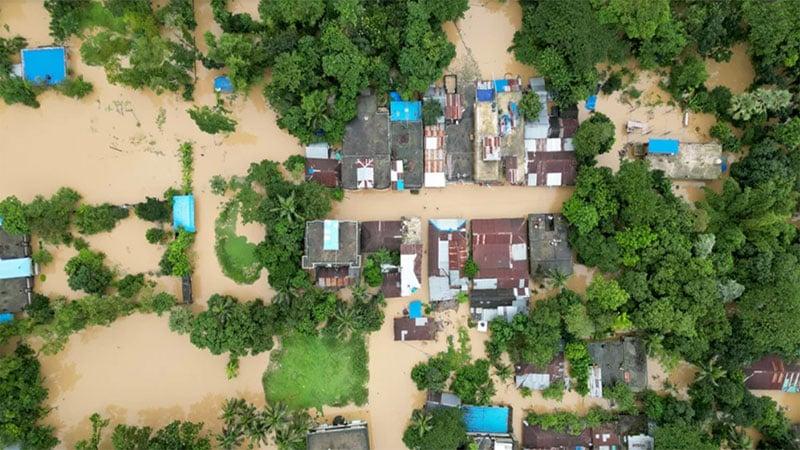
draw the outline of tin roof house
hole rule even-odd
[[[474,160],[475,153],[473,144],[474,136],[474,107],[476,99],[476,91],[474,83],[469,83],[463,86],[458,86],[456,75],[446,75],[445,80],[445,134],[446,162],[445,166],[447,182],[473,182]]]
[[[370,450],[368,427],[366,421],[356,420],[351,422],[340,425],[322,425],[308,431],[306,439],[306,446],[307,450]]]
[[[568,240],[568,224],[562,214],[530,214],[528,218],[528,228],[530,259],[530,273],[534,278],[543,276],[548,278],[555,270],[566,276],[573,274],[572,252]]]
[[[428,125],[424,125],[423,131],[424,161],[424,186],[433,188],[446,186],[445,161],[446,163],[445,152],[446,135],[445,130],[445,115],[443,114],[435,124]],[[425,96],[424,102],[437,102],[442,106],[442,111],[446,113],[447,107],[445,103],[446,96],[444,88],[431,86]]]
[[[411,302],[408,309],[408,313],[401,317],[394,318],[394,341],[404,341],[435,340],[437,329],[437,322],[424,315],[423,310],[422,301],[416,300]]]
[[[530,424],[523,419],[523,430],[522,445],[524,450],[588,450],[592,444],[592,438],[591,429],[586,429],[576,435],[550,430],[546,430],[537,424]]]
[[[635,393],[647,388],[647,357],[644,342],[637,338],[625,337],[615,341],[593,342],[588,345],[588,351],[595,365],[590,370],[590,385],[594,387],[590,390],[593,397],[602,397],[602,388],[610,387],[619,382],[627,384]],[[600,389],[596,389],[598,380],[600,384]]]
[[[390,101],[390,148],[391,154],[390,177],[392,188],[397,190],[412,189],[418,189],[423,186],[424,178],[423,144],[422,103],[418,101]]]
[[[390,185],[389,113],[379,110],[376,97],[372,94],[364,94],[358,98],[358,116],[346,126],[345,135],[343,141],[341,167],[342,187],[346,189],[387,189]]]
[[[359,280],[361,267],[360,242],[360,230],[359,223],[354,221],[324,220],[306,221],[305,244],[305,253],[301,260],[302,268],[310,271],[317,285],[322,288],[339,288],[347,286]]]
[[[472,249],[472,257],[478,267],[478,271],[473,280],[470,304],[473,317],[484,324],[479,324],[479,330],[495,317],[502,316],[509,320],[518,313],[527,312],[530,294],[529,287],[527,239],[527,221],[523,219],[476,219],[471,221]]]
[[[475,180],[480,183],[493,184],[501,184],[505,182],[512,184],[523,184],[525,172],[524,128],[518,106],[522,98],[520,79],[502,79],[490,81],[480,81],[476,83],[475,124]]]
[[[542,108],[538,116],[534,118],[525,118],[524,136],[526,175],[527,186],[553,186],[574,185],[577,174],[577,165],[572,138],[578,126],[577,118],[555,106],[551,108],[548,101],[549,95],[546,90],[544,78],[532,78],[529,82],[530,90],[539,96]]]
[[[800,362],[788,363],[779,357],[774,355],[769,355],[755,362],[744,369],[745,375],[745,385],[748,389],[757,390],[777,390],[789,393],[795,393],[800,392]]]
[[[387,297],[401,297],[413,295],[421,288],[421,264],[422,260],[421,225],[420,219],[416,217],[393,221],[369,221],[361,223],[361,252],[368,254],[383,249],[399,253],[401,263],[397,266],[389,266],[383,267],[384,280],[380,291]]]
[[[463,268],[468,256],[467,220],[463,219],[430,219],[428,230],[428,271],[430,302],[450,301],[454,300],[459,292],[466,292],[468,288],[468,280],[463,273]]]
[[[529,364],[515,364],[515,383],[518,388],[524,387],[533,390],[543,390],[550,386],[553,382],[565,379],[565,360],[563,352],[557,355],[546,367],[539,367]]]
[[[33,292],[33,285],[34,267],[31,257],[30,239],[26,236],[11,236],[2,229],[2,220],[0,220],[0,312],[11,313],[16,313],[21,311],[30,304]]]
[[[340,186],[341,174],[341,162],[335,154],[331,151],[330,146],[326,143],[315,143],[310,145],[306,146],[305,173],[305,177],[306,181],[315,181],[327,187],[335,188]]]

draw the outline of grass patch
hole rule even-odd
[[[361,338],[353,338],[346,342],[331,337],[298,335],[283,338],[283,347],[273,355],[270,366],[263,378],[264,391],[267,401],[271,404],[280,401],[293,408],[303,408],[314,407],[320,409],[323,405],[342,406],[352,402],[358,405],[364,405],[368,399],[366,385],[368,377],[366,342]]]
[[[239,203],[234,199],[226,204],[215,222],[215,253],[224,274],[231,279],[240,284],[252,284],[258,280],[262,266],[256,254],[257,245],[247,241],[245,237],[236,234],[236,224],[238,215]]]

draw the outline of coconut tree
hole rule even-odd
[[[224,427],[221,433],[217,434],[216,439],[220,447],[226,450],[231,450],[240,447],[244,439],[244,431],[237,423],[233,426],[228,426]]]
[[[695,382],[708,379],[712,385],[717,386],[717,381],[727,375],[727,371],[716,364],[719,355],[714,355],[707,363],[698,365],[700,369],[696,377]]]
[[[731,450],[749,450],[754,448],[752,440],[748,434],[743,429],[739,428],[732,424],[728,424],[728,427],[726,439],[727,448]]]
[[[554,287],[560,290],[565,287],[569,276],[559,269],[555,268],[548,272],[548,276],[552,281]]]
[[[277,195],[277,204],[270,208],[270,212],[277,214],[281,219],[291,223],[299,222],[303,220],[303,218],[298,211],[298,206],[295,198],[294,191],[287,196]]]
[[[432,416],[427,412],[423,410],[415,410],[412,414],[410,426],[419,437],[421,440],[429,432],[433,429]]]
[[[339,302],[333,316],[334,321],[333,326],[334,329],[338,338],[342,339],[346,339],[350,337],[357,327],[357,316],[355,308],[352,307],[344,303]]]
[[[278,402],[274,404],[267,405],[262,413],[265,424],[270,430],[276,430],[285,427],[289,414],[287,406],[283,402]]]

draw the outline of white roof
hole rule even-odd
[[[554,172],[556,173],[548,173],[547,176],[546,185],[549,186],[561,186],[562,184],[562,173],[558,172]]]
[[[438,148],[439,146],[439,138],[435,136],[428,136],[430,137],[425,137],[424,146],[425,150],[433,150]]]
[[[424,175],[424,183],[425,187],[446,187],[446,178],[444,172],[426,172]]]
[[[528,176],[528,186],[536,186],[537,184],[537,174],[535,173],[529,173]]]
[[[593,366],[589,368],[589,380],[588,380],[590,392],[590,397],[599,398],[603,396],[602,376],[602,372],[600,366]]]
[[[545,373],[531,373],[533,374],[516,375],[515,380],[517,387],[526,387],[532,390],[542,390],[550,386],[550,375]]]
[[[307,158],[320,159],[329,159],[329,143],[317,143],[308,145],[305,149],[305,153]]]
[[[489,278],[483,279],[473,279],[473,288],[481,290],[482,289],[497,289],[498,280],[495,278]]]
[[[525,243],[519,243],[511,245],[511,259],[514,261],[525,261],[527,254],[527,247]]]
[[[421,284],[414,271],[415,262],[417,255],[415,254],[401,254],[400,272],[401,278],[401,295],[403,297],[412,295],[419,290]]]
[[[546,141],[546,151],[550,152],[554,152],[561,151],[562,147],[561,140],[560,138],[548,138]]]
[[[524,140],[525,150],[527,152],[535,152],[536,150],[536,140],[534,139],[526,139]]]

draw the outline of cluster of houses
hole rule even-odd
[[[0,218],[0,323],[7,322],[13,319],[13,314],[18,313],[30,304],[33,294],[35,268],[31,256],[31,245],[29,236],[11,236],[2,227],[2,218]]]
[[[454,75],[446,75],[442,86],[432,86],[421,101],[406,101],[393,92],[387,107],[382,107],[374,94],[366,92],[359,97],[357,117],[347,127],[341,150],[335,151],[323,142],[306,147],[306,178],[328,186],[349,189],[372,189],[417,190],[423,188],[443,188],[450,182],[476,182],[482,184],[505,184],[537,186],[557,186],[575,184],[576,166],[572,138],[578,126],[577,109],[561,110],[550,101],[543,78],[530,79],[529,89],[539,96],[543,111],[535,118],[523,118],[519,108],[523,93],[521,78],[479,81],[460,87]],[[425,121],[423,104],[428,102],[437,102],[442,115]]]

